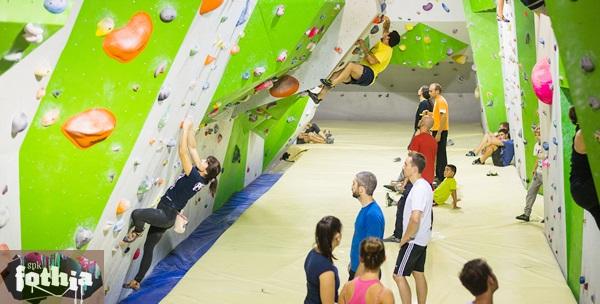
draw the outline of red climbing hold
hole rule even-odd
[[[223,1],[224,0],[203,0],[200,7],[199,12],[201,15],[209,12],[217,8],[222,5]]]
[[[133,260],[135,260],[139,258],[140,254],[140,250],[138,247],[133,255]]]
[[[64,123],[61,129],[64,135],[77,147],[81,149],[88,148],[97,143],[104,140],[109,136],[110,136],[116,124],[116,118],[109,110],[103,109],[92,109],[78,114],[72,117]]]
[[[119,29],[114,30],[105,37],[103,44],[103,49],[110,57],[122,62],[128,62],[130,61],[140,54],[147,44],[153,29],[152,21],[149,15],[143,11],[134,15],[130,20],[127,25]]]
[[[298,80],[290,75],[285,75],[279,79],[269,91],[270,95],[277,98],[281,98],[290,96],[294,94],[298,90],[300,85]]]
[[[273,86],[273,82],[270,80],[268,80],[260,84],[255,87],[255,92],[258,92],[264,90]]]

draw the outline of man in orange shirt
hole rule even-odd
[[[449,119],[448,104],[444,97],[441,95],[442,91],[441,85],[437,83],[432,83],[429,88],[430,95],[434,102],[433,112],[426,112],[427,115],[433,115],[434,123],[432,129],[432,133],[438,143],[435,169],[436,173],[436,180],[441,181],[444,179],[444,171],[447,164],[447,157],[446,148],[449,126]]]

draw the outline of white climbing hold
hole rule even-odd
[[[125,221],[124,218],[122,218],[116,222],[113,227],[113,232],[118,233],[116,232],[120,232],[123,229],[125,225]]]
[[[260,67],[256,67],[254,70],[254,76],[258,77],[262,75],[265,71],[266,73],[266,68],[261,66]]]
[[[7,223],[9,219],[9,212],[7,207],[5,206],[0,206],[0,228],[4,227]]]
[[[40,87],[36,93],[36,99],[39,100],[43,98],[46,94],[46,92],[45,87],[41,87],[41,89]]]
[[[7,61],[15,62],[21,60],[23,56],[23,52],[15,52],[11,53],[7,53],[6,55],[4,55],[3,59]]]
[[[166,71],[167,63],[167,62],[168,61],[164,60],[160,62],[160,63],[157,67],[154,72],[154,78],[155,78],[159,77],[157,76],[165,72]]]
[[[91,241],[93,235],[92,231],[86,228],[80,227],[79,227],[76,233],[75,240],[77,249],[81,249],[82,248]]]
[[[27,23],[24,28],[23,38],[28,42],[33,43],[38,43],[42,42],[44,38],[43,35],[44,30],[38,25],[36,25],[32,23]]]
[[[285,13],[285,6],[283,4],[276,6],[276,10],[275,14],[278,16],[283,16]]]
[[[36,78],[38,81],[45,77],[51,72],[51,68],[49,66],[45,65],[38,67],[34,72],[34,74]]]
[[[102,230],[104,234],[106,234],[111,230],[113,229],[114,223],[111,221],[107,221],[104,226]]]
[[[170,87],[166,86],[163,86],[160,90],[158,97],[158,101],[160,105],[161,103],[169,97],[171,92]]]
[[[48,111],[43,115],[41,120],[41,124],[43,127],[47,127],[53,125],[58,119],[60,114],[60,110],[55,108]]]
[[[190,50],[190,51],[189,55],[192,56],[196,55],[199,51],[199,47],[198,45],[194,45]]]
[[[177,14],[176,10],[171,6],[166,6],[168,7],[163,8],[160,13],[160,18],[162,22],[168,23],[172,21],[176,18]]]
[[[25,113],[21,112],[21,113],[14,117],[12,122],[12,126],[11,133],[12,137],[15,138],[17,134],[23,131],[27,128],[28,124],[28,119]]]

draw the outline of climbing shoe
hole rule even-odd
[[[521,220],[527,222],[531,221],[530,220],[530,217],[525,214],[523,214],[516,217],[517,220]]]
[[[321,83],[326,87],[328,88],[332,88],[333,86],[332,82],[330,81],[332,80],[326,79],[320,79]]]
[[[469,152],[464,155],[469,156],[473,156],[473,157],[477,155],[473,152],[475,151],[467,151]]]

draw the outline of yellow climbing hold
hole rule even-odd
[[[400,43],[399,48],[401,51],[405,51],[407,49],[406,45],[402,44],[401,45]]]
[[[430,44],[431,42],[431,38],[429,36],[425,36],[423,39],[423,42],[426,44]]]
[[[466,61],[466,56],[464,55],[456,55],[451,58],[457,63],[460,64],[464,64]]]
[[[408,31],[410,31],[414,29],[414,25],[410,23],[406,23],[405,25],[405,29]]]
[[[104,17],[101,21],[97,23],[96,36],[100,36],[98,37],[104,36],[113,31],[115,25],[113,19],[109,17]]]

